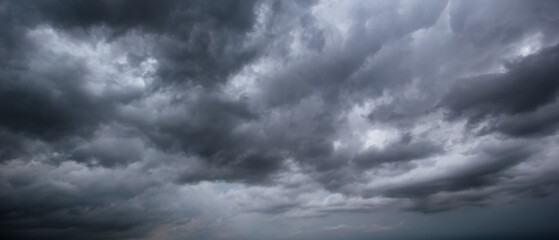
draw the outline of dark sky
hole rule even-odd
[[[191,239],[258,240],[473,239],[559,239],[559,228],[559,1],[474,0],[470,1],[266,0],[179,1],[175,0],[0,0],[0,239]]]

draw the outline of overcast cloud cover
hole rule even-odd
[[[559,1],[475,0],[471,1],[393,0],[178,1],[172,0],[4,0],[0,4],[0,238],[5,239],[341,239],[539,239],[559,237],[559,16]]]

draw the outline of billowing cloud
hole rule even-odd
[[[530,212],[545,213],[556,207],[559,184],[558,150],[559,107],[559,4],[555,1],[413,1],[233,1],[86,1],[7,1],[0,2],[0,229],[2,237],[9,239],[271,239],[330,239],[343,235],[352,239],[386,238],[397,239],[511,236],[559,234],[547,214],[535,223],[510,222],[520,227],[503,232],[501,225],[483,226],[486,235],[459,226],[454,233],[421,227],[424,220],[434,224],[469,221],[482,229],[483,220],[512,221],[499,213],[501,206],[511,206],[507,214],[517,216]],[[473,213],[461,219],[464,212]]]

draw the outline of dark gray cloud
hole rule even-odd
[[[497,116],[495,128],[506,134],[518,136],[540,133],[547,130],[547,134],[551,134],[555,123],[554,110],[542,112],[538,109],[545,108],[552,108],[552,103],[556,101],[559,84],[557,80],[559,76],[556,66],[558,62],[558,46],[554,46],[529,56],[517,62],[505,63],[508,69],[507,73],[478,76],[472,79],[460,80],[443,99],[443,104],[448,107],[453,115],[468,115],[470,121],[474,122],[482,120],[487,116]]]
[[[536,198],[553,199],[559,188],[557,157],[558,102],[559,4],[555,1],[349,1],[158,1],[76,1],[0,1],[0,230],[6,239],[58,239],[63,238],[114,239],[263,239],[282,234],[289,239],[299,239],[309,233],[318,239],[339,230],[357,239],[397,230],[401,226],[395,216],[413,217],[413,212],[432,213],[425,218],[436,219],[439,212],[463,210],[475,206],[491,209]],[[363,214],[373,213],[386,214],[391,223],[367,219],[367,224],[355,225]]]
[[[559,119],[556,113],[557,104],[553,103],[545,106],[533,112],[510,116],[501,120],[496,124],[495,129],[498,131],[511,136],[528,136],[547,135],[555,133]]]
[[[428,182],[417,184],[411,183],[411,187],[405,187],[401,189],[391,189],[388,194],[393,194],[407,196],[411,196],[418,195],[423,196],[434,193],[444,191],[456,191],[490,185],[498,180],[503,171],[527,159],[532,154],[532,150],[524,146],[513,145],[511,146],[501,146],[482,149],[478,155],[472,159],[467,160],[468,163],[466,167],[458,169],[454,172],[450,171],[451,172],[440,179],[436,178]]]
[[[147,212],[139,211],[141,204],[131,205],[133,198],[153,186],[154,182],[127,182],[131,176],[117,176],[123,172],[113,173],[85,169],[78,175],[71,172],[80,169],[77,165],[67,164],[62,165],[54,172],[49,172],[44,164],[27,169],[22,168],[23,162],[11,164],[9,169],[4,169],[2,176],[3,187],[1,211],[2,215],[2,234],[11,238],[26,238],[37,239],[75,236],[81,234],[86,234],[89,239],[89,233],[94,234],[90,237],[107,235],[109,237],[114,234],[118,238],[137,235],[136,231],[144,231],[140,229],[136,230],[139,226],[147,224],[150,218]],[[97,173],[110,178],[113,182],[107,182],[100,178],[94,178]],[[76,230],[66,232],[69,227]],[[63,176],[53,178],[53,174]],[[126,233],[129,229],[134,231]]]
[[[1,118],[2,126],[19,133],[51,139],[61,137],[61,135],[87,133],[93,127],[100,122],[112,111],[113,99],[93,97],[81,88],[84,81],[82,77],[86,74],[87,69],[76,59],[60,59],[56,57],[52,58],[47,57],[46,61],[58,62],[55,67],[36,71],[32,70],[2,81],[1,114],[6,117]]]
[[[478,108],[475,114],[498,113],[504,112],[513,113],[518,113],[532,111],[554,100],[556,96],[559,83],[557,83],[557,69],[553,66],[557,65],[559,48],[555,46],[527,57],[516,63],[507,63],[507,72],[503,74],[485,75],[471,79],[461,81],[454,87],[443,100],[453,112],[459,113],[473,109]]]

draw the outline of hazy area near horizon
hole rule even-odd
[[[559,0],[476,0],[216,0],[0,0],[0,239],[215,240],[402,240],[559,239]]]

